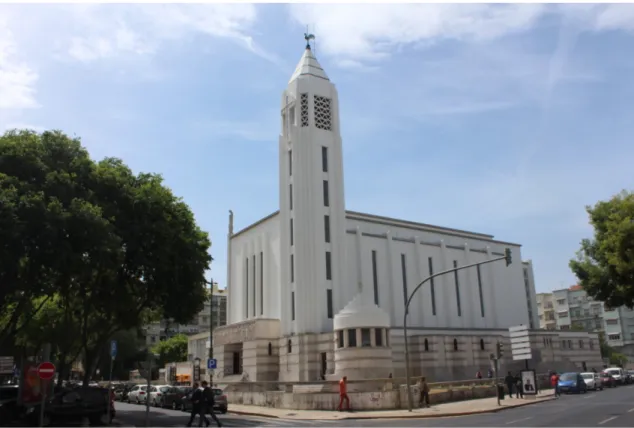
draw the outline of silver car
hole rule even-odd
[[[597,390],[603,390],[603,385],[601,379],[597,373],[589,372],[585,372],[580,374],[581,375],[588,389]]]

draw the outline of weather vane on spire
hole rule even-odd
[[[304,34],[304,37],[306,41],[306,49],[311,49],[310,42],[310,40],[314,40],[315,38],[314,34],[311,34],[307,32],[307,33]]]

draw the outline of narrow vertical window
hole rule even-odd
[[[401,254],[401,264],[403,288],[404,306],[406,308],[408,297],[408,287],[407,283],[406,264],[406,256],[405,254]],[[406,309],[406,313],[409,313],[408,309]]]
[[[290,222],[290,246],[292,246],[294,245],[293,228],[293,220],[291,217]]]
[[[432,312],[433,316],[436,316],[436,306],[435,291],[435,287],[434,278],[430,278],[430,290],[431,296]],[[433,261],[432,257],[429,257],[428,260],[429,274],[431,277],[434,273],[433,266]]]
[[[326,290],[327,294],[327,315],[328,319],[332,319],[333,317],[333,305],[332,292],[331,288]]]
[[[263,258],[263,252],[260,252],[260,314],[263,315],[264,313],[264,302],[263,277],[264,279],[263,271],[264,267]]]
[[[289,184],[289,209],[292,210],[293,210],[293,185],[291,184]]]
[[[327,251],[325,254],[326,268],[326,280],[330,280],[332,279],[332,275],[331,256],[331,252]]]
[[[327,180],[323,180],[323,193],[324,205],[325,207],[329,207],[329,191],[328,182]]]
[[[292,176],[292,165],[293,167],[292,160],[292,150],[289,150],[288,153],[288,158],[289,172],[289,176]]]
[[[256,315],[256,289],[257,283],[256,285],[257,279],[256,281],[257,276],[256,265],[256,257],[257,256],[253,255],[253,282],[252,286],[253,294],[253,299],[252,304],[253,314],[254,318]]]
[[[295,292],[291,292],[291,311],[292,321],[296,320],[295,319]]]
[[[290,256],[290,278],[292,284],[294,281],[294,256],[292,253]]]
[[[324,218],[324,227],[325,241],[326,243],[330,243],[330,219],[329,215],[325,215]]]
[[[371,254],[372,260],[372,269],[373,281],[374,297],[374,301],[377,306],[379,305],[379,294],[378,285],[377,262],[377,257],[376,250],[372,250]]]
[[[248,297],[249,289],[249,261],[248,256],[245,260],[245,288],[244,286],[245,294],[245,314],[248,319],[249,309],[249,295]]]
[[[457,310],[458,316],[462,316],[461,309],[460,288],[458,271],[456,270],[454,273],[455,286],[456,298]],[[458,263],[455,259],[453,262],[453,267],[456,268],[458,267]]]
[[[324,172],[328,172],[328,148],[324,146],[322,146],[322,171]]]
[[[481,317],[485,317],[485,313],[483,297],[482,283],[481,276],[481,272],[480,265],[478,265],[477,267],[476,265],[477,273],[478,289],[479,293],[480,305],[481,313]]]

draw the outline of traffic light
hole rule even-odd
[[[506,248],[505,251],[505,256],[506,264],[507,268],[512,262],[512,259],[511,250],[508,248]]]
[[[504,353],[503,344],[504,343],[498,342],[496,344],[496,355],[498,359],[501,359]]]

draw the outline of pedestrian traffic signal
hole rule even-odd
[[[505,251],[505,256],[506,264],[507,268],[512,262],[512,259],[511,250],[508,248],[506,248]]]
[[[499,342],[497,342],[496,347],[496,354],[498,359],[502,358],[504,351],[503,347],[503,343]]]

